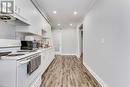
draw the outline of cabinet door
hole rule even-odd
[[[31,25],[26,27],[26,26],[21,27],[20,25],[21,28],[17,29],[19,32],[24,32],[31,33],[39,35],[41,35],[41,30],[43,26],[42,27],[43,23],[41,21],[41,16],[39,12],[36,8],[32,3],[30,0],[16,0],[16,5],[18,5],[17,8],[20,7],[22,8],[20,12],[17,12],[18,14],[23,16],[28,19],[28,20]],[[22,10],[22,9],[26,9],[27,10]],[[23,5],[20,4],[21,2],[22,4]],[[21,6],[24,5],[24,7]],[[24,3],[26,4],[23,4]]]
[[[46,69],[46,64],[45,66],[46,61],[45,63],[46,54],[45,56],[45,51],[42,52],[41,63],[41,76],[43,74]]]
[[[27,21],[28,21],[27,15],[28,7],[28,1],[30,0],[15,0],[15,13],[23,19]]]
[[[30,0],[16,0],[15,3],[15,7],[16,11],[15,12],[21,17],[27,21],[31,24],[29,27],[24,27],[26,28],[25,33],[26,31],[32,33],[39,35],[42,35],[42,31],[45,18],[44,20],[44,18],[36,8]]]
[[[46,63],[47,64],[45,64],[47,68],[49,65],[50,59],[50,55],[48,49],[46,52],[46,61],[45,59]]]
[[[52,61],[53,61],[54,57],[54,52],[51,48],[51,50],[47,50],[42,52],[41,66],[41,73],[42,75],[49,66]]]
[[[38,35],[41,35],[42,36],[43,22],[43,20],[42,22],[43,17],[38,11],[37,17],[38,21],[37,24],[38,22],[37,26],[38,24],[37,28],[38,30],[37,29]]]
[[[42,26],[41,15],[34,5],[33,5],[31,1],[28,1],[28,13],[27,11],[28,15],[28,19],[29,19],[31,24],[30,29],[36,33],[34,34],[41,35]]]
[[[51,57],[51,63],[55,57],[55,54],[54,49],[51,49],[51,55],[50,53]]]
[[[47,64],[47,68],[53,60],[54,58],[53,50],[51,49],[50,48],[47,52],[47,57],[45,58],[47,58],[46,60]]]
[[[45,23],[44,25],[44,29],[46,32],[43,37],[51,38],[51,25],[49,23]]]

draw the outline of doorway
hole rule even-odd
[[[60,29],[54,29],[56,30],[52,30],[53,38],[53,42],[55,50],[56,55],[57,54],[61,54],[62,52],[61,53],[62,49],[62,30]]]
[[[81,24],[81,26],[79,28],[79,43],[80,55],[80,60],[82,64],[83,62],[83,24]]]

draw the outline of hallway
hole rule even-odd
[[[41,87],[101,87],[100,83],[99,85],[98,83],[88,71],[81,63],[77,58],[76,56],[64,56],[56,55],[58,56],[54,56],[56,57],[51,64],[45,73],[44,72],[43,79],[44,79]]]

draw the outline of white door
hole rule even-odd
[[[62,46],[62,41],[61,43],[62,39],[62,30],[54,30],[52,31],[53,37],[53,42],[56,54],[61,54]]]

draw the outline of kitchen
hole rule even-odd
[[[1,1],[0,2],[1,6],[0,23],[0,31],[1,29],[0,36],[0,83],[0,87],[38,87],[41,85],[42,79],[42,75],[45,71],[54,58],[54,50],[52,41],[51,30],[51,26],[48,22],[43,14],[39,13],[42,11],[39,11],[31,0],[3,0]],[[10,11],[5,8],[9,5],[13,6]]]
[[[129,61],[130,53],[130,39],[129,41],[130,33],[130,25],[129,27],[130,19],[130,0],[0,0],[0,87],[130,87],[129,80],[130,82],[130,71],[129,67],[130,65]]]

